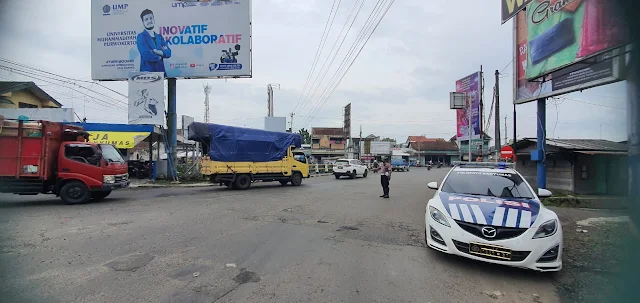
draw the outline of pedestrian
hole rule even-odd
[[[375,160],[373,164],[374,170],[373,168],[375,174],[376,172],[377,174],[379,167],[379,163],[376,161]]]
[[[381,184],[383,189],[383,193],[384,194],[379,197],[385,198],[389,198],[389,185],[391,174],[391,165],[386,161],[388,160],[384,159],[382,164],[381,171]]]

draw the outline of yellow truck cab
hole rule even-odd
[[[203,155],[210,155],[202,158],[200,172],[212,182],[221,184],[233,189],[248,189],[253,181],[271,182],[277,181],[284,185],[290,183],[294,186],[301,185],[303,178],[310,178],[308,160],[303,152],[293,151],[301,146],[302,137],[298,134],[275,132],[211,124],[200,123],[196,122],[189,126],[189,139],[201,142],[203,149]]]

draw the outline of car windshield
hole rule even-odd
[[[114,162],[123,163],[125,162],[121,154],[120,153],[114,146],[106,144],[100,144],[100,150],[101,148],[103,158],[108,162]]]
[[[525,198],[529,199],[533,198],[533,194],[529,189],[526,183],[518,174],[505,172],[473,171],[453,171],[446,179],[442,187],[443,192],[451,193],[477,195],[488,196],[493,196],[503,198]]]

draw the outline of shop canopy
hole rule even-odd
[[[69,124],[81,126],[90,134],[89,141],[94,143],[109,144],[113,144],[116,148],[123,149],[129,149],[134,147],[138,144],[146,139],[154,130],[154,125],[137,125],[119,124],[97,123],[79,123],[67,123]]]

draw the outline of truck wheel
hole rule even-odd
[[[365,170],[363,174],[363,177],[366,178],[368,174],[368,170]]]
[[[234,184],[236,188],[241,190],[245,190],[249,188],[251,184],[251,180],[250,176],[245,174],[242,174],[237,176]]]
[[[91,194],[85,184],[81,182],[77,181],[71,181],[63,186],[60,191],[60,197],[66,204],[70,205],[88,202],[91,197]]]
[[[279,180],[280,184],[283,185],[283,186],[288,184],[289,180]]]
[[[300,186],[302,182],[302,174],[297,172],[295,173],[294,173],[291,179],[291,182],[293,186]]]
[[[100,200],[105,198],[110,195],[111,191],[112,190],[107,190],[109,191],[103,191],[91,192],[91,198],[95,200]]]

